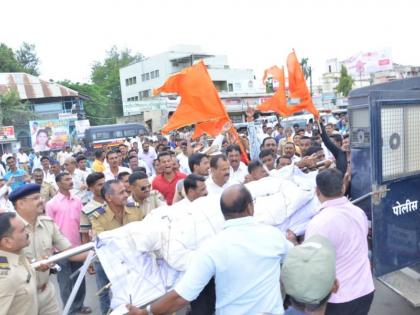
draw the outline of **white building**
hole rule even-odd
[[[175,97],[152,97],[152,90],[162,85],[170,75],[176,73],[202,59],[207,66],[210,76],[221,96],[225,98],[231,95],[238,97],[242,95],[247,96],[255,94],[264,94],[265,90],[257,87],[253,70],[249,69],[230,69],[226,55],[213,55],[203,52],[199,46],[177,46],[169,51],[150,57],[120,69],[120,81],[124,116],[143,115],[143,119],[153,130],[157,130],[166,122],[169,112],[175,109],[179,100]]]

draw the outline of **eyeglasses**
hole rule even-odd
[[[150,190],[151,186],[150,184],[145,186],[140,187],[140,190],[143,191]]]

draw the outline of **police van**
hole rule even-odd
[[[351,160],[352,177],[350,189],[352,198],[366,213],[372,224],[372,260],[374,274],[383,282],[407,299],[415,306],[420,306],[420,204],[420,131],[419,127],[420,113],[420,78],[409,78],[365,87],[351,91],[348,98],[348,114],[350,126]]]

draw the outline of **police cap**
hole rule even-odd
[[[37,184],[29,183],[15,189],[9,194],[9,199],[12,203],[20,199],[32,194],[39,193],[41,188],[41,186]]]

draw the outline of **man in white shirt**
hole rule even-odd
[[[182,141],[180,145],[181,150],[182,152],[176,156],[177,160],[179,161],[180,167],[180,171],[185,174],[191,174],[191,171],[189,167],[188,160],[188,156],[187,152],[188,150],[188,146],[187,141]]]
[[[50,184],[55,184],[55,175],[50,172],[50,161],[48,157],[47,156],[43,156],[40,158],[41,164],[41,168],[43,172],[43,181],[44,181]],[[34,168],[33,171],[35,170]]]
[[[230,180],[230,166],[226,156],[221,154],[217,155],[211,157],[210,161],[210,165],[211,173],[209,177],[206,181],[206,185],[209,196],[211,194],[221,194],[225,188],[226,188],[231,186],[236,183]]]
[[[17,154],[17,160],[19,164],[19,167],[27,171],[28,171],[28,167],[29,159],[28,155],[24,152],[22,148],[20,148]]]
[[[139,152],[138,157],[146,163],[149,169],[152,170],[153,168],[153,161],[158,157],[154,148],[150,146],[148,141],[144,141],[144,142],[142,145],[142,152]]]
[[[106,160],[109,165],[109,168],[106,168],[105,173],[104,171],[105,179],[106,181],[110,180],[114,180],[118,178],[118,174],[122,172],[128,172],[130,175],[132,172],[130,169],[125,167],[119,166],[119,160],[118,153],[114,151],[108,151],[106,155]]]
[[[87,177],[91,172],[92,171],[88,168],[86,166],[87,158],[83,155],[78,155],[76,159],[77,167],[77,168],[74,172],[75,175],[73,181],[75,185],[76,186],[80,189],[78,195],[82,201],[83,205],[84,205],[90,201],[91,197],[92,194],[89,192],[88,187],[86,181]]]
[[[227,147],[226,152],[227,158],[229,162],[230,166],[230,180],[241,184],[245,182],[245,178],[247,174],[248,176],[248,171],[246,165],[240,160],[241,156],[240,147],[236,144],[232,144]]]
[[[60,166],[63,166],[67,158],[72,157],[72,154],[70,146],[66,146],[64,149],[57,154],[57,159],[59,162]]]

